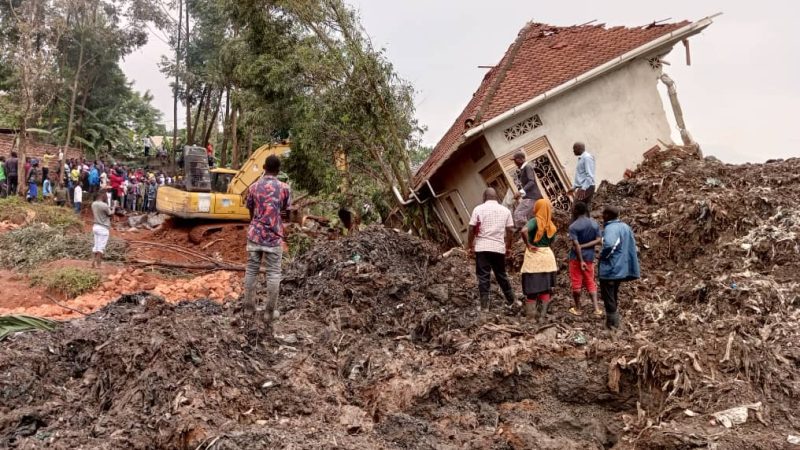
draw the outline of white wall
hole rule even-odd
[[[662,70],[654,70],[645,59],[637,59],[616,70],[553,99],[544,104],[497,125],[487,131],[485,137],[497,158],[543,135],[547,137],[571,180],[574,175],[576,158],[572,153],[573,142],[580,141],[585,143],[588,151],[596,157],[598,185],[604,179],[615,182],[621,179],[626,169],[632,169],[641,162],[643,152],[659,144],[658,140],[671,144],[670,128],[662,101],[658,90],[663,88],[658,80]],[[503,130],[533,114],[538,114],[543,124],[527,134],[508,142],[503,135]]]
[[[483,193],[487,186],[479,172],[495,160],[494,155],[482,138],[477,141],[462,149],[442,166],[430,180],[437,195],[441,195],[453,189],[457,190],[466,205],[466,211],[459,201],[454,201],[456,206],[468,220],[474,207],[482,203]],[[452,221],[456,222],[450,210],[444,203],[445,197],[435,202],[440,214],[447,213]],[[475,163],[471,156],[471,150],[475,147],[483,147],[484,155]],[[466,243],[466,232],[461,237]]]

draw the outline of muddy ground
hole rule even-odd
[[[126,295],[89,316],[64,323],[56,332],[20,334],[0,344],[0,446],[14,448],[156,448],[199,449],[290,448],[397,448],[420,449],[502,448],[789,449],[789,436],[800,435],[800,311],[800,290],[796,276],[800,251],[800,159],[733,167],[677,149],[653,155],[625,182],[600,187],[596,204],[619,203],[639,240],[644,279],[626,285],[621,292],[623,330],[617,337],[603,330],[600,319],[568,316],[569,292],[566,270],[561,270],[552,321],[542,325],[528,323],[515,309],[502,306],[499,292],[491,309],[478,312],[472,263],[458,251],[444,258],[441,249],[406,234],[383,228],[369,228],[355,236],[320,243],[285,268],[280,318],[272,330],[245,331],[236,302],[220,303],[204,300],[171,304],[149,293]],[[745,422],[735,418],[729,429],[713,413],[748,404]],[[555,251],[565,267],[566,246],[562,238]]]

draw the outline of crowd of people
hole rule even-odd
[[[12,195],[18,191],[20,180],[27,186],[25,198],[29,202],[51,202],[59,206],[72,206],[76,213],[80,213],[85,194],[93,198],[97,192],[104,192],[107,205],[116,205],[117,209],[135,212],[155,212],[157,191],[160,186],[177,184],[180,180],[160,171],[155,171],[144,168],[134,168],[115,163],[107,164],[103,159],[93,160],[72,158],[65,161],[61,151],[58,156],[45,153],[41,161],[36,158],[26,158],[22,177],[18,172],[18,157],[16,152],[12,152],[8,159],[0,155],[0,196]],[[55,173],[51,168],[56,157],[58,161]]]
[[[526,162],[526,154],[521,150],[512,157],[518,168],[517,205],[513,213],[498,202],[498,195],[492,187],[484,192],[483,203],[474,209],[469,224],[467,248],[475,256],[480,304],[483,309],[491,304],[490,278],[492,271],[509,305],[516,301],[516,296],[508,277],[505,265],[516,235],[524,242],[526,248],[521,273],[521,283],[524,296],[523,310],[526,317],[541,322],[546,320],[555,290],[558,265],[555,255],[551,248],[558,235],[558,230],[553,220],[553,206],[540,192],[532,165]],[[568,313],[577,316],[582,316],[581,297],[584,290],[590,295],[594,317],[604,317],[607,328],[616,329],[620,326],[620,315],[618,311],[618,296],[621,283],[640,278],[640,270],[634,233],[630,227],[619,219],[621,211],[617,206],[607,205],[602,209],[603,229],[590,215],[595,186],[595,160],[582,143],[575,143],[572,150],[578,158],[573,187],[568,192],[573,198],[572,220],[566,232],[570,245],[568,264],[573,304]],[[598,267],[599,289],[604,309],[599,308],[595,263]]]

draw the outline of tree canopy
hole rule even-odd
[[[421,130],[414,118],[413,87],[398,75],[382,50],[374,48],[355,11],[340,0],[187,0],[178,7],[184,14],[182,27],[173,33],[172,45],[175,53],[162,59],[161,67],[166,75],[177,80],[174,88],[186,111],[188,144],[206,145],[210,140],[217,145],[220,162],[236,167],[258,144],[284,139],[291,139],[291,153],[285,165],[296,186],[315,194],[332,196],[345,205],[360,205],[363,201],[375,203],[385,213],[391,205],[392,185],[407,193],[411,170],[411,158],[418,150]],[[224,131],[215,139],[210,139],[219,127]]]
[[[0,3],[0,67],[0,117],[10,126],[18,129],[23,142],[29,129],[37,131],[54,144],[83,147],[90,155],[112,152],[129,153],[134,149],[139,136],[164,130],[159,125],[161,113],[151,105],[152,95],[136,92],[120,67],[123,58],[147,42],[150,27],[165,28],[168,22],[159,2],[152,0],[133,0],[121,2],[110,0],[14,0]]]

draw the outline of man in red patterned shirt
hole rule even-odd
[[[255,293],[256,281],[263,259],[266,259],[267,297],[265,315],[267,323],[278,316],[277,306],[281,277],[281,267],[283,235],[283,227],[281,213],[289,207],[291,202],[291,192],[288,185],[278,180],[277,176],[280,171],[280,159],[272,154],[266,160],[264,166],[264,175],[249,187],[246,205],[250,212],[251,220],[247,235],[248,262],[246,267],[244,308],[247,314],[253,316],[256,309]]]

